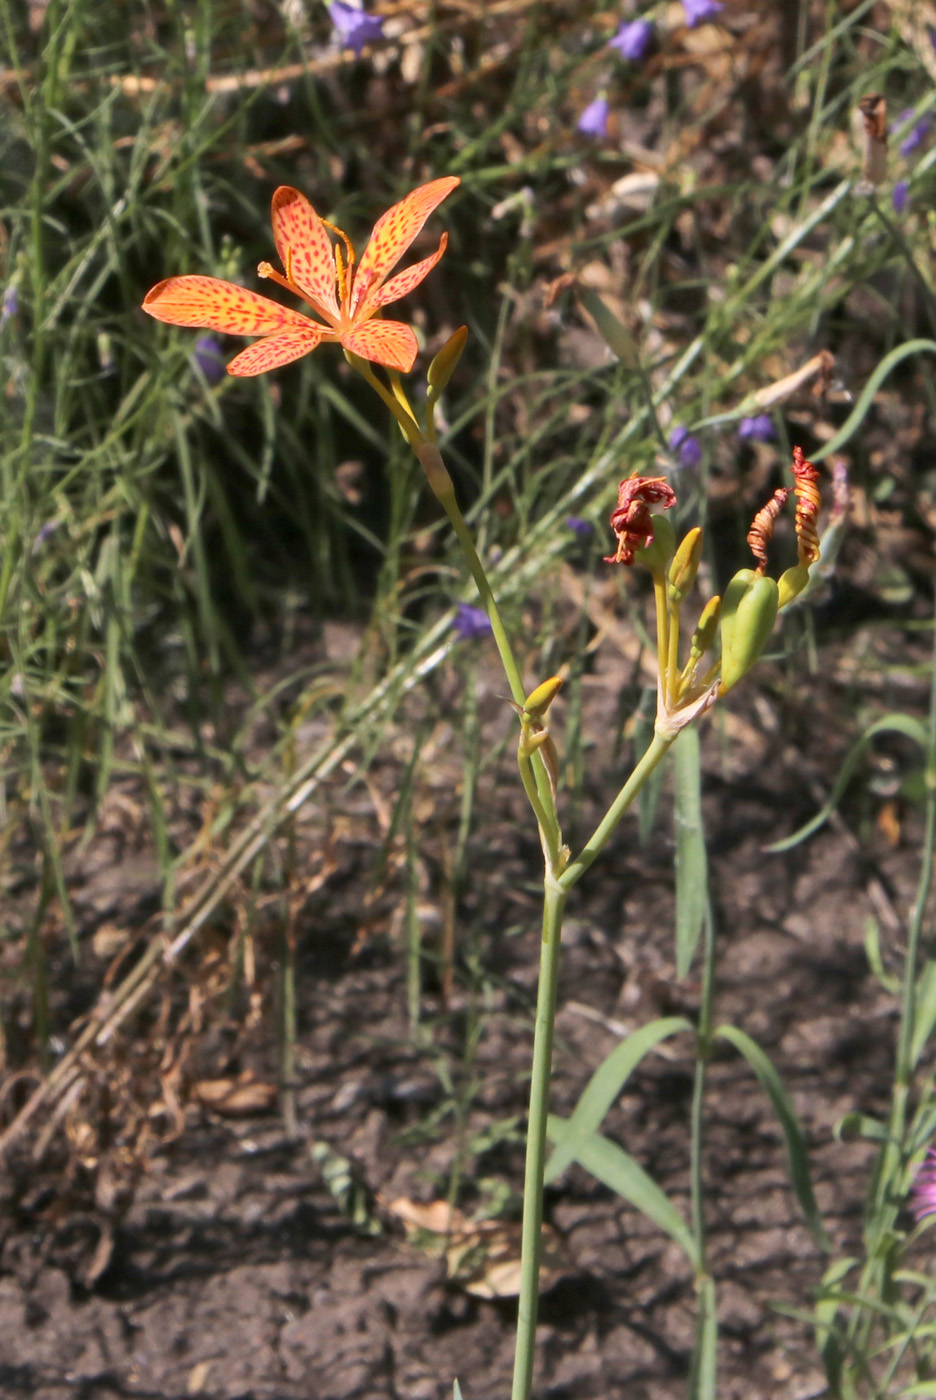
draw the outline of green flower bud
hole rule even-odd
[[[534,689],[524,702],[523,715],[529,719],[541,719],[565,682],[562,676],[553,676]]]
[[[720,616],[722,599],[717,595],[710,599],[703,610],[691,640],[691,653],[695,660],[705,654],[711,647]]]
[[[459,361],[468,336],[468,327],[463,325],[448,340],[429,365],[427,376],[428,385],[435,399],[441,394],[448,384]]]
[[[701,559],[703,544],[702,528],[695,527],[686,534],[677,549],[669,571],[669,599],[679,606],[693,585]]]
[[[726,692],[748,672],[760,656],[774,625],[778,609],[778,586],[775,580],[765,575],[755,575],[738,602],[728,632],[728,639],[726,648],[724,617],[722,625],[723,647],[721,673],[721,693]],[[737,579],[737,575],[726,592],[725,601]]]

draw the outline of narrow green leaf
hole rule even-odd
[[[707,864],[701,814],[700,742],[697,728],[689,726],[673,749],[676,904],[676,968],[679,979],[687,976],[700,938],[709,907]]]
[[[936,1024],[936,961],[930,960],[925,964],[917,984],[915,1016],[910,1052],[911,1067],[915,1068],[928,1042]]]
[[[884,967],[881,953],[878,921],[870,914],[866,920],[864,944],[869,966],[873,974],[885,990],[892,994],[899,993],[900,983],[898,978],[886,972]]]
[[[936,354],[936,342],[928,339],[916,339],[904,343],[893,350],[881,361],[867,382],[851,413],[837,433],[813,454],[813,461],[820,461],[841,449],[861,426],[880,386],[896,366],[903,360],[914,354],[925,353]]]
[[[578,292],[579,300],[594,321],[597,329],[602,338],[624,366],[631,369],[637,368],[639,363],[639,353],[634,338],[628,329],[610,310],[593,289],[588,287],[579,287]]]
[[[833,1262],[824,1274],[818,1299],[815,1305],[815,1331],[817,1347],[823,1358],[827,1378],[833,1393],[837,1393],[837,1385],[842,1369],[842,1348],[834,1325],[838,1311],[843,1301],[838,1285],[857,1263],[856,1258],[844,1257]]]
[[[870,740],[881,732],[894,732],[903,734],[925,751],[927,743],[925,725],[908,716],[895,713],[882,717],[873,723],[856,742],[844,760],[827,801],[816,815],[791,835],[764,848],[768,853],[781,853],[799,844],[823,825],[837,805]]]
[[[791,1183],[816,1244],[824,1250],[831,1249],[831,1244],[823,1226],[813,1192],[807,1147],[790,1098],[769,1058],[751,1037],[736,1027],[724,1025],[716,1030],[715,1035],[730,1042],[744,1057],[770,1099],[785,1136],[789,1162]]]
[[[618,1145],[598,1134],[593,1134],[577,1146],[575,1160],[600,1181],[628,1201],[682,1248],[694,1270],[699,1273],[700,1263],[695,1240],[687,1224],[668,1197],[636,1161]],[[567,1121],[550,1114],[547,1127],[550,1138],[555,1142],[561,1140]]]
[[[869,1141],[884,1142],[888,1140],[888,1134],[886,1126],[876,1119],[856,1112],[852,1112],[843,1116],[836,1124],[834,1130],[834,1135],[837,1140],[853,1135],[863,1138]]]
[[[656,1020],[634,1032],[617,1045],[593,1073],[574,1110],[561,1132],[550,1135],[556,1146],[546,1166],[544,1180],[550,1183],[577,1158],[578,1148],[597,1131],[611,1107],[619,1097],[631,1073],[640,1062],[660,1041],[681,1031],[694,1032],[693,1024],[684,1017],[669,1017]]]

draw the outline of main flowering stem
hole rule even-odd
[[[524,1181],[521,1244],[521,1273],[515,1357],[511,1400],[528,1400],[531,1390],[535,1356],[535,1339],[538,1309],[545,1159],[562,922],[567,895],[555,881],[547,878],[544,898],[538,991],[535,1023]]]

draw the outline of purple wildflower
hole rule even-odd
[[[691,28],[696,26],[713,18],[722,11],[723,5],[717,0],[683,0],[683,4],[687,25]]]
[[[332,0],[329,9],[333,26],[344,47],[350,48],[359,57],[365,45],[383,37],[383,21],[380,17],[370,15],[358,6],[345,0]]]
[[[204,376],[209,385],[214,386],[221,382],[226,372],[220,342],[212,335],[206,334],[199,337],[196,342],[192,354],[191,359]]]
[[[931,1147],[916,1174],[910,1192],[910,1208],[918,1222],[927,1216],[936,1213],[936,1151]]]
[[[59,528],[62,522],[58,520],[52,520],[44,523],[38,531],[34,540],[31,552],[34,555],[40,551],[43,545]]]
[[[900,149],[902,155],[907,156],[911,154],[922,145],[930,128],[931,120],[928,115],[924,115],[914,125],[910,132],[901,144]]]
[[[604,138],[607,133],[607,126],[609,114],[609,104],[606,98],[598,97],[588,104],[581,114],[577,124],[577,129],[581,134],[598,138]]]
[[[0,328],[17,315],[19,308],[19,299],[18,290],[15,284],[11,283],[4,290],[0,312]]]
[[[772,440],[775,436],[774,426],[770,416],[766,414],[754,415],[756,416],[741,418],[738,430],[738,438],[747,440],[765,442]]]
[[[899,149],[901,154],[906,157],[914,153],[923,143],[930,128],[932,118],[927,114],[923,114],[912,126],[900,144]],[[891,130],[902,129],[914,115],[913,109],[905,109],[892,125]]]
[[[628,23],[622,23],[616,35],[609,42],[609,46],[618,49],[623,58],[631,62],[639,62],[645,57],[653,42],[654,32],[652,24],[644,19],[638,19]]]
[[[462,602],[457,606],[453,624],[454,629],[462,640],[474,640],[486,635],[491,632],[491,625],[487,613],[482,609]]]
[[[566,518],[565,525],[574,535],[580,539],[585,539],[591,536],[593,529],[592,523],[581,517],[572,515]]]
[[[672,430],[669,439],[670,450],[678,453],[681,466],[688,469],[697,468],[702,462],[702,451],[698,440],[688,432],[684,426],[680,425]]]
[[[899,215],[904,213],[909,200],[909,182],[906,180],[899,180],[895,184],[892,194],[892,201],[895,212]]]

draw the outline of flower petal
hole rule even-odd
[[[372,295],[413,242],[430,215],[460,182],[460,177],[443,177],[418,188],[382,215],[375,225],[356,272],[352,291],[351,314],[354,319],[364,304],[374,305]]]
[[[248,335],[269,334],[288,327],[305,328],[309,323],[308,318],[296,311],[278,304],[236,284],[201,275],[189,275],[170,278],[159,283],[148,292],[143,303],[143,309],[156,319],[174,325]]]
[[[444,254],[448,241],[448,233],[443,233],[439,246],[435,253],[392,278],[376,291],[361,308],[359,315],[363,316],[376,309],[389,304],[403,297],[419,285]]]
[[[411,327],[401,322],[394,321],[372,320],[359,325],[341,337],[341,343],[345,349],[366,359],[405,372],[410,370],[415,360],[418,348],[416,337]]]
[[[310,326],[309,329],[297,330],[265,338],[248,347],[235,357],[227,366],[227,373],[241,377],[253,376],[292,362],[311,352],[320,344],[324,334]]]
[[[336,262],[330,238],[319,216],[304,195],[293,187],[281,186],[273,193],[271,217],[276,248],[287,274],[325,319],[336,322],[340,316],[336,295]]]

